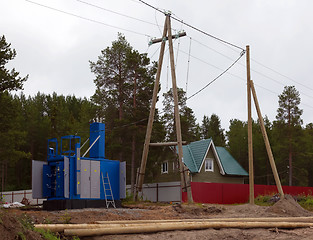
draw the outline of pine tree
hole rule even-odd
[[[181,88],[177,89],[178,98],[178,102],[179,110],[181,125],[182,140],[189,142],[195,141],[200,139],[199,127],[197,123],[196,124],[196,119],[194,115],[193,110],[186,105],[186,92]],[[163,94],[164,99],[163,102],[163,119],[165,122],[165,126],[167,134],[167,140],[172,141],[176,141],[176,130],[174,114],[174,100],[172,90],[171,88],[169,91]]]
[[[293,186],[293,159],[294,151],[296,147],[296,141],[297,136],[297,132],[301,131],[302,120],[301,117],[303,111],[298,107],[301,101],[299,93],[294,86],[285,86],[283,91],[281,95],[279,95],[279,107],[277,111],[276,120],[277,118],[276,124],[279,128],[279,129],[283,130],[282,134],[287,140],[287,149],[281,149],[288,152],[289,176],[289,186]]]
[[[220,119],[216,114],[212,114],[210,118],[204,115],[202,122],[201,129],[201,135],[203,139],[210,138],[212,138],[216,146],[224,146],[226,145],[226,141],[224,133],[224,129],[221,128],[221,123]]]
[[[97,88],[95,93],[92,98],[93,102],[99,107],[98,115],[105,120],[107,132],[106,138],[110,143],[107,148],[107,156],[122,161],[131,162],[126,166],[131,166],[131,184],[134,185],[135,179],[136,160],[141,152],[145,134],[146,127],[145,127],[149,113],[155,73],[156,73],[156,63],[151,64],[147,54],[141,54],[137,51],[133,49],[122,34],[118,34],[118,39],[111,44],[113,45],[103,50],[98,58],[98,62],[90,62],[91,71],[97,76],[94,81]]]
[[[11,49],[11,44],[7,43],[4,34],[0,39],[0,94],[6,90],[9,91],[22,89],[23,87],[23,83],[27,80],[28,76],[27,76],[23,78],[19,77],[19,72],[16,72],[15,67],[11,70],[6,69],[5,66],[8,62],[9,61],[15,58],[16,54],[16,53],[15,49]]]

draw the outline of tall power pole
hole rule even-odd
[[[177,142],[171,143],[171,145],[177,145],[178,149],[179,164],[180,168],[181,181],[181,185],[183,192],[187,192],[188,202],[192,202],[192,198],[191,187],[189,183],[188,178],[187,172],[184,167],[182,160],[183,156],[182,144],[181,127],[179,114],[177,89],[176,80],[175,66],[174,61],[174,55],[172,37],[171,27],[170,14],[166,14],[166,16],[162,38],[160,39],[153,40],[152,43],[162,42],[161,46],[155,83],[152,101],[147,128],[142,157],[140,169],[138,175],[137,174],[138,180],[136,186],[136,193],[134,197],[137,198],[138,192],[142,191],[142,188],[146,166],[150,143],[156,104],[162,65],[163,61],[165,45],[166,40],[168,40],[169,44],[170,62],[171,66],[172,86],[174,101],[174,110],[176,130]],[[168,143],[159,143],[158,146],[168,146]],[[185,33],[181,33],[176,37],[181,37],[186,35]]]
[[[253,157],[253,152],[252,133],[252,123],[251,102],[251,88],[250,83],[251,85],[250,79],[251,81],[250,70],[250,50],[249,46],[246,46],[246,57],[247,77],[247,89],[248,117],[248,150],[249,170],[249,202],[250,204],[254,204],[254,178]]]

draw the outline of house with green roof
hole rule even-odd
[[[189,169],[190,182],[201,182],[224,183],[229,183],[244,184],[244,178],[248,178],[248,174],[224,147],[216,147],[214,144],[212,139],[206,139],[198,141],[183,146],[183,163]],[[180,181],[179,165],[177,160],[167,160],[162,162],[160,168],[160,173],[154,181],[157,182],[167,182]]]

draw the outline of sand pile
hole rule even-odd
[[[304,209],[295,201],[293,197],[289,195],[285,195],[285,197],[284,198],[279,200],[279,201],[265,211],[272,213],[276,213],[276,214],[288,216],[293,217],[308,216],[312,216],[313,214],[310,212]]]

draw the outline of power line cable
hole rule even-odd
[[[225,44],[239,49],[243,51],[245,51],[246,50],[239,46],[222,39],[217,37],[202,30],[187,23],[182,20],[181,20],[176,17],[170,16],[173,19],[195,30],[205,35],[221,42]],[[144,4],[158,11],[163,14],[168,14],[142,0],[137,0]]]
[[[193,97],[198,94],[210,85],[223,75],[237,63],[245,53],[245,51],[242,51],[239,57],[226,69],[215,78],[207,84],[202,88],[193,94],[189,97],[186,99],[188,100],[192,98]]]
[[[256,61],[257,60],[253,60],[253,61],[266,68],[276,73],[281,76],[286,78],[292,81],[309,89],[313,90],[309,87],[294,80],[283,74],[282,74],[275,70],[269,67],[268,67],[261,63]],[[256,73],[266,78],[275,82],[280,85],[285,86],[286,84],[271,77],[270,77],[263,73],[253,69],[252,67],[251,70],[251,71]],[[226,55],[210,47],[205,44],[201,43],[201,42],[194,39],[192,40],[198,43],[198,44],[203,46],[226,58],[230,60],[234,60],[232,59]],[[299,91],[301,94],[305,96],[313,99],[313,97],[301,91]],[[244,68],[246,67],[245,64],[239,62],[238,64],[244,67]],[[210,65],[212,66],[211,63]],[[200,61],[202,61],[201,59]]]
[[[159,28],[159,25],[154,23],[150,22],[137,18],[121,13],[105,8],[97,5],[91,4],[91,3],[80,0],[75,0],[79,2],[90,6],[96,8],[118,15],[129,18],[135,20],[145,23],[152,25],[158,26]]]
[[[62,10],[45,5],[35,2],[34,2],[30,0],[24,0],[26,1],[33,4],[46,8],[52,10],[68,15],[81,19],[95,23],[103,25],[109,27],[114,28],[125,31],[139,35],[151,37],[151,36],[146,34],[131,30],[119,27],[112,25],[99,21],[88,18],[72,13]]]
[[[265,68],[272,71],[277,74],[290,80],[304,87],[313,91],[313,88],[312,88],[301,83],[289,77],[288,76],[277,71],[272,68],[269,67],[259,62],[252,58],[251,60]]]

